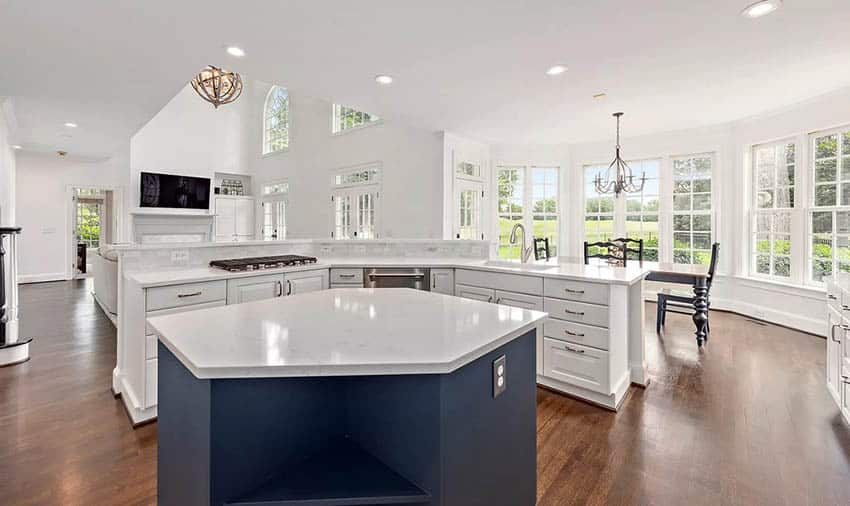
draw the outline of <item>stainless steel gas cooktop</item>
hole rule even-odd
[[[250,271],[301,265],[313,264],[317,262],[317,258],[298,255],[280,255],[278,256],[256,257],[234,259],[214,260],[210,261],[209,266],[233,272]]]

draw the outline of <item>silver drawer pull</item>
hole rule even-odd
[[[565,313],[574,315],[579,316],[584,316],[585,314],[584,312],[580,312],[572,311],[568,309],[565,309],[564,311]]]
[[[354,278],[355,276],[355,274],[339,274],[338,277],[343,278]]]
[[[583,290],[575,290],[567,288],[564,288],[564,291],[568,293],[575,294],[583,294],[586,292]]]
[[[568,335],[578,337],[583,337],[586,335],[583,333],[578,333],[572,332],[568,330],[564,330],[564,332]]]
[[[585,352],[584,350],[576,349],[566,345],[564,347],[566,351],[567,351],[578,354],[584,354]]]
[[[177,297],[180,298],[184,298],[197,296],[202,295],[203,292],[201,291],[197,291],[199,292],[195,292],[186,294],[178,294]]]
[[[835,295],[829,294],[828,295],[828,299],[833,300],[837,300],[837,297]]]
[[[850,311],[850,306],[846,305],[847,304],[842,304],[841,308],[845,311]]]
[[[487,301],[488,303],[492,303],[493,301],[493,296],[489,296]]]

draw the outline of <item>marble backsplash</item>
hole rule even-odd
[[[208,243],[187,245],[183,244],[131,246],[124,246],[118,249],[123,271],[133,271],[159,269],[207,267],[210,260],[291,254],[314,256],[321,260],[325,258],[356,257],[459,258],[487,259],[489,255],[490,242],[486,241],[442,240],[400,240],[357,240],[353,241],[309,240],[278,241],[270,242],[255,241],[243,243]]]

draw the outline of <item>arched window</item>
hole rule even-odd
[[[287,149],[289,144],[289,102],[287,90],[279,86],[273,86],[270,90],[266,98],[264,107],[263,140],[263,154],[268,154]]]

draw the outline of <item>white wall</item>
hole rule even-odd
[[[482,205],[486,209],[496,210],[492,205],[494,193],[490,189],[490,183],[492,176],[490,145],[467,137],[449,132],[443,132],[443,163],[442,178],[444,182],[442,195],[443,201],[442,213],[443,227],[442,239],[454,239],[456,235],[455,225],[456,220],[455,215],[458,206],[455,202],[455,165],[463,161],[480,163],[481,170],[486,192],[485,198]],[[487,240],[491,239],[491,217],[496,215],[492,212],[486,212],[482,219],[481,226]]]
[[[19,152],[17,159],[18,174],[16,183],[18,224],[24,228],[20,238],[19,263],[19,281],[31,282],[67,279],[69,272],[69,266],[73,262],[70,241],[71,224],[68,186],[95,187],[119,187],[124,191],[125,197],[129,173],[128,156],[119,156],[104,162],[77,162],[71,157],[64,160],[54,155]]]
[[[4,99],[0,98],[0,225],[15,225],[15,189],[16,167],[16,154],[11,145],[11,130],[14,120],[10,99]]]
[[[262,113],[266,95],[272,85],[255,81],[245,90],[243,99],[250,107],[249,149],[255,186],[286,177],[291,185],[287,220],[288,238],[330,238],[332,211],[330,196],[332,175],[336,170],[360,164],[378,161],[382,163],[382,189],[379,203],[381,216],[378,233],[384,238],[440,238],[442,234],[442,138],[440,133],[407,126],[389,119],[376,124],[335,135],[331,133],[332,103],[290,89],[290,138],[288,151],[262,156]]]
[[[140,171],[156,171],[213,178],[215,171],[251,175],[255,193],[264,182],[287,178],[291,186],[287,220],[288,238],[328,238],[331,230],[331,175],[338,169],[379,160],[383,167],[383,184],[380,202],[380,233],[382,237],[440,238],[442,230],[442,210],[440,206],[442,187],[442,141],[439,133],[413,128],[387,120],[375,125],[337,135],[331,133],[332,103],[290,90],[290,148],[286,151],[262,156],[263,107],[270,84],[245,79],[243,95],[235,102],[216,109],[202,99],[187,85],[147,124],[131,140],[130,200],[133,208],[138,206]]]

